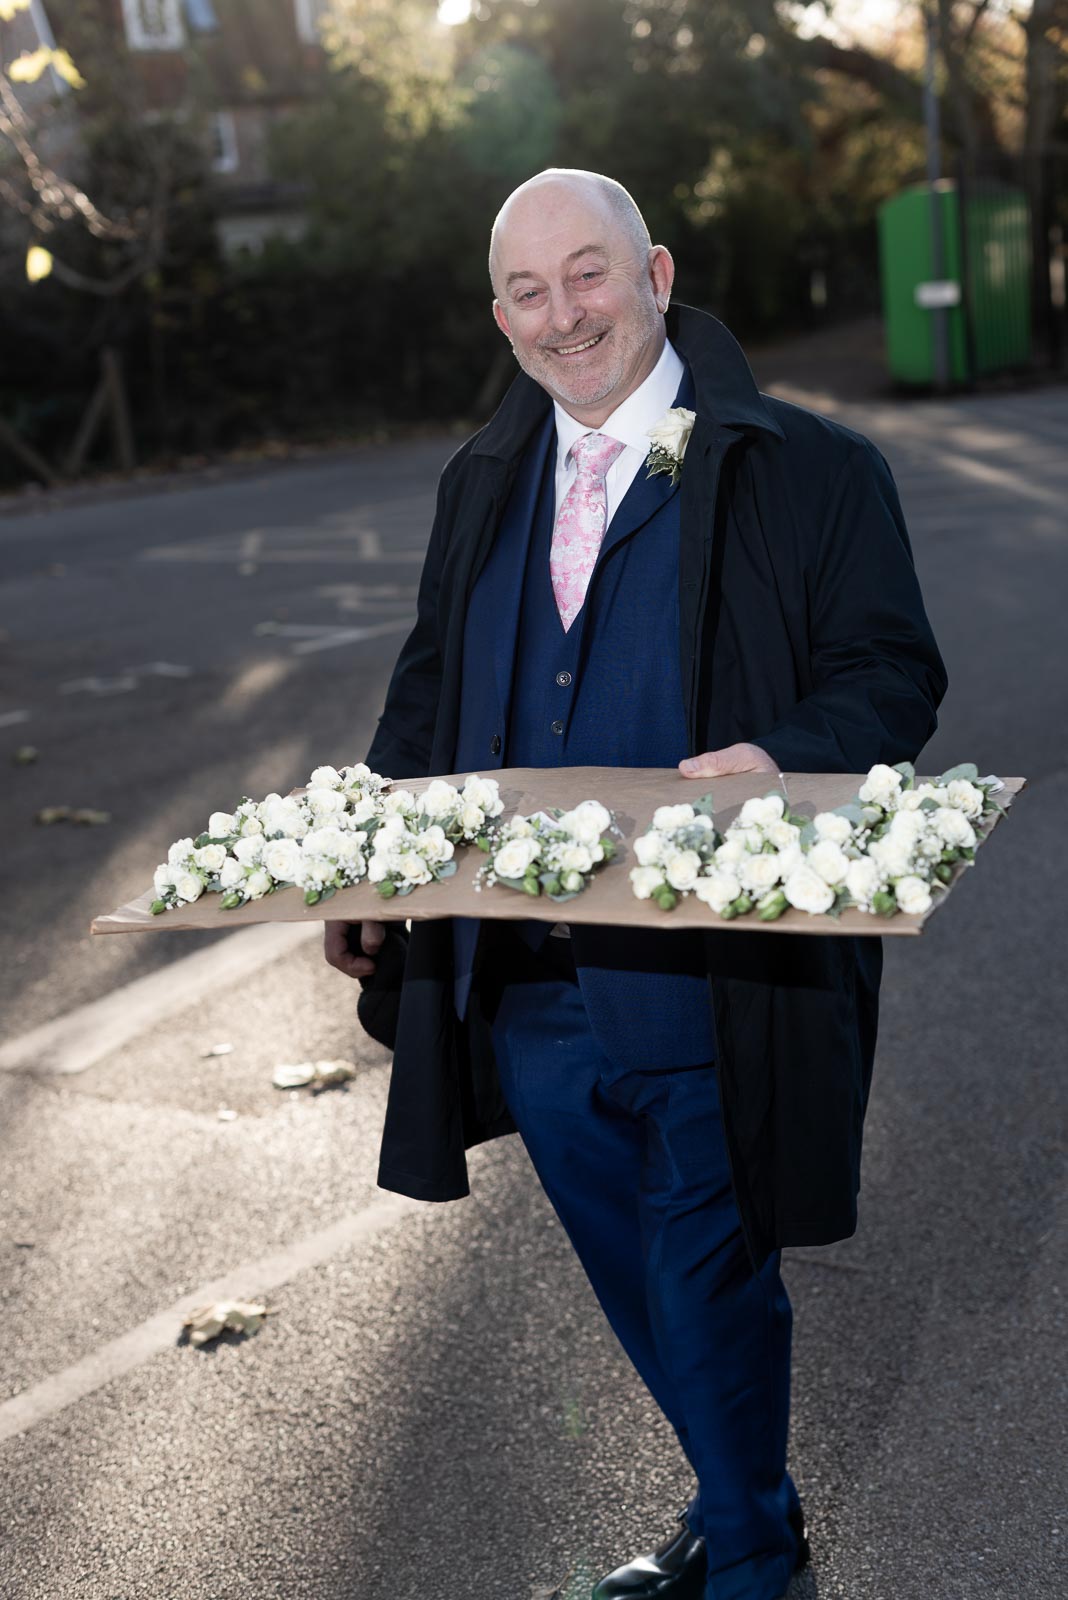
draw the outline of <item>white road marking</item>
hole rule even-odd
[[[57,1075],[78,1074],[213,990],[225,987],[262,966],[292,953],[310,938],[322,936],[320,924],[267,924],[242,929],[216,944],[197,951],[9,1041],[0,1046],[0,1070]]]
[[[125,673],[137,676],[156,676],[179,679],[184,679],[193,675],[193,669],[187,666],[163,661],[155,661],[137,666],[123,669]]]
[[[104,695],[128,692],[136,689],[138,685],[136,678],[127,674],[110,678],[94,676],[68,681],[60,685],[58,692],[63,694],[83,692]]]
[[[236,1267],[224,1276],[196,1289],[132,1329],[101,1346],[67,1368],[48,1377],[0,1405],[0,1441],[17,1436],[163,1352],[174,1347],[180,1336],[184,1317],[197,1306],[225,1298],[267,1297],[301,1272],[321,1264],[342,1249],[366,1241],[398,1223],[418,1209],[428,1210],[425,1204],[397,1194],[391,1194],[278,1251]]]
[[[0,714],[0,728],[18,725],[29,721],[31,715],[30,711],[25,709],[19,709]]]
[[[410,613],[403,617],[382,623],[363,626],[343,627],[336,623],[320,624],[281,623],[270,621],[258,623],[253,630],[256,635],[278,637],[299,641],[292,646],[292,654],[299,655],[319,652],[409,629],[414,619]]]
[[[264,549],[257,558],[257,564],[367,564],[422,563],[426,555],[425,545],[417,548],[389,546],[376,555],[366,555],[352,545],[329,544],[318,548],[310,546],[285,549]],[[187,562],[201,564],[232,564],[240,558],[230,544],[216,547],[190,545],[163,546],[140,552],[138,560]]]

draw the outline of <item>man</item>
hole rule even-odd
[[[399,657],[368,763],[395,778],[511,766],[606,765],[674,767],[700,781],[739,771],[853,771],[914,757],[933,731],[946,677],[922,606],[895,486],[883,456],[863,435],[757,391],[741,349],[719,321],[687,308],[668,311],[674,265],[620,185],[594,174],[552,169],[518,188],[495,220],[490,258],[495,317],[522,369],[494,418],[446,465],[420,589],[417,622]],[[531,922],[509,927],[463,920],[414,924],[405,965],[379,1184],[425,1200],[467,1194],[465,1148],[516,1128],[618,1338],[674,1428],[698,1483],[673,1538],[600,1580],[594,1600],[778,1600],[808,1554],[799,1499],[786,1467],[791,1308],[778,1271],[782,1246],[831,1242],[855,1230],[861,1131],[872,1065],[881,952],[878,939],[638,932]],[[697,413],[678,482],[645,472],[648,432],[674,406]],[[359,940],[345,924],[327,925],[326,958],[354,978],[370,975],[385,929],[365,923]]]

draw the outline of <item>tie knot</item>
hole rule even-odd
[[[601,433],[590,433],[581,437],[572,445],[570,453],[576,464],[578,474],[602,480],[612,464],[625,447],[623,443]]]

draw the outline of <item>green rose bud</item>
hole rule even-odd
[[[153,915],[159,915],[167,910],[166,902],[161,899],[156,899],[151,903],[150,910]]]
[[[665,885],[656,892],[653,897],[662,910],[671,912],[676,906],[679,900],[676,894],[669,886]]]
[[[304,898],[305,904],[312,905],[318,902],[321,897],[318,890],[309,888],[305,891]]]
[[[379,895],[383,898],[392,898],[397,892],[396,887],[390,880],[383,880],[376,885]]]
[[[765,894],[757,903],[756,910],[760,920],[768,921],[775,920],[786,911],[788,904],[785,894],[781,889],[775,889]]]
[[[220,904],[222,909],[233,909],[237,907],[242,903],[240,894],[235,891],[231,891],[222,898]]]
[[[872,909],[878,914],[886,917],[893,916],[897,910],[896,896],[890,891],[879,891],[872,898]]]

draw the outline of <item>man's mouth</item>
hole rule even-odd
[[[564,358],[570,358],[581,354],[599,344],[605,336],[604,332],[578,343],[563,346],[551,347],[551,353]]]

